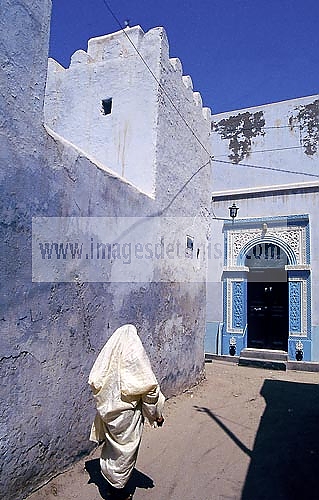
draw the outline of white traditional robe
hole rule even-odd
[[[161,392],[149,360],[136,329],[133,325],[124,325],[115,331],[105,345],[95,361],[89,376],[89,383],[93,392],[97,409],[97,414],[91,429],[90,440],[100,443],[104,441],[100,461],[102,473],[112,486],[119,488],[124,487],[135,465],[142,435],[144,416],[152,424],[161,416],[165,399]]]

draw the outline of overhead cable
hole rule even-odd
[[[268,170],[295,174],[314,177],[319,179],[319,175],[315,174],[297,171],[294,171],[286,169],[279,169],[274,167],[270,167],[251,164],[239,163],[235,163],[230,161],[222,160],[212,157],[211,156],[211,161],[226,164],[230,164],[230,165],[238,167],[238,166],[247,167],[258,169]]]
[[[156,76],[142,55],[121,24],[119,20],[111,8],[106,0],[102,0],[105,6],[124,34],[140,58],[167,98],[186,126],[203,149],[208,154],[211,161],[219,163],[229,164],[235,166],[241,166],[259,169],[275,171],[319,178],[319,175],[308,173],[272,167],[255,165],[253,164],[235,163],[230,161],[222,160],[214,157],[210,153],[181,113],[168,93]],[[280,150],[299,149],[301,146],[294,147],[280,148],[269,150],[261,150],[257,152],[263,152]],[[300,127],[296,125],[291,125],[283,126],[275,126],[264,127],[262,128],[269,129]],[[245,130],[252,130],[254,127],[242,129]],[[206,162],[201,168],[209,164],[211,162]]]
[[[125,30],[122,26],[119,20],[112,10],[108,4],[106,0],[103,0],[104,4],[123,32],[137,53],[148,70],[170,102],[173,107],[185,124],[200,145],[209,156],[210,157],[210,153],[183,116],[178,109],[172,99],[168,93],[149,66],[145,59],[140,52]]]

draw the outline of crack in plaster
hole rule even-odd
[[[23,357],[27,357],[25,356],[29,355],[39,363],[41,363],[42,362],[38,359],[31,353],[27,351],[21,351],[19,354],[15,355],[4,356],[1,358],[0,359],[0,363],[1,363],[8,360],[16,360],[23,356]]]

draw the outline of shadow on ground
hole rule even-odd
[[[309,500],[318,499],[319,449],[319,385],[273,380],[266,379],[260,392],[267,404],[257,432],[253,450],[248,450],[245,446],[210,409],[202,407],[196,407],[197,410],[207,413],[244,452],[251,457],[250,464],[242,492],[241,500],[299,500],[303,498]]]
[[[101,472],[99,459],[94,459],[85,462],[85,468],[89,475],[89,479],[88,484],[93,483],[97,486],[100,495],[102,499],[109,500],[109,489],[107,481],[104,478]],[[148,489],[154,487],[154,483],[152,479],[143,473],[135,469],[134,469],[132,474],[126,486],[127,492],[134,495],[136,488]]]

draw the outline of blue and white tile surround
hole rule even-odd
[[[309,221],[308,215],[294,215],[296,216],[243,219],[238,219],[235,224],[231,222],[224,222],[224,236],[223,305],[223,323],[221,349],[221,354],[229,354],[231,344],[235,347],[235,354],[239,355],[240,351],[247,346],[247,277],[249,268],[244,266],[247,253],[257,245],[267,243],[277,246],[287,254],[288,263],[285,267],[287,271],[289,300],[289,323],[288,354],[290,359],[296,359],[296,348],[302,344],[303,352],[303,358],[306,362],[311,360],[311,279],[310,252]]]

